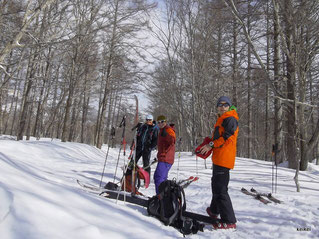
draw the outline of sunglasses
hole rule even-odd
[[[218,107],[228,107],[231,106],[227,103],[220,103],[219,102]]]
[[[164,120],[160,120],[162,121],[158,121],[158,125],[160,123],[164,123],[166,121]]]
[[[146,121],[152,121],[152,119],[146,119]]]

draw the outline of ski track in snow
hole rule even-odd
[[[97,192],[93,193],[76,184],[77,179],[84,183],[99,186],[105,158],[106,145],[101,150],[88,145],[77,143],[62,143],[56,140],[49,139],[25,141],[14,141],[11,136],[0,136],[0,239],[40,238],[53,239],[75,238],[79,239],[120,238],[174,238],[183,238],[182,234],[172,227],[168,227],[155,218],[147,216],[147,209],[134,205],[100,197]],[[240,189],[244,187],[248,190],[253,187],[260,192],[271,192],[271,179],[272,166],[271,162],[242,158],[237,158],[235,168],[231,173],[229,192],[237,218],[237,230],[216,231],[208,224],[203,232],[185,237],[190,238],[319,238],[318,224],[319,220],[319,167],[311,163],[307,172],[300,172],[299,179],[301,186],[301,192],[297,193],[293,179],[295,171],[284,167],[278,167],[278,182],[277,193],[273,195],[284,202],[283,204],[272,203],[265,205],[252,197],[242,193]],[[211,159],[206,160],[207,170],[203,160],[185,152],[176,155],[175,162],[169,174],[170,179],[182,179],[192,176],[198,176],[199,180],[185,189],[187,204],[187,210],[203,214],[211,199]],[[119,149],[110,149],[103,180],[103,185],[107,182],[113,182]],[[120,167],[127,163],[128,150],[124,158],[122,150],[115,180],[116,184],[122,178],[122,171]],[[141,192],[152,197],[155,191],[152,179],[148,189],[140,188]],[[157,155],[154,151],[151,159]],[[152,175],[156,166],[152,166]]]

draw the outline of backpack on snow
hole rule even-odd
[[[166,225],[170,225],[180,230],[183,235],[194,234],[199,230],[203,231],[203,225],[192,219],[184,217],[183,213],[186,209],[186,205],[185,194],[183,188],[174,181],[170,180],[166,180],[159,185],[159,194],[149,199],[148,204],[147,210],[149,214],[158,218]]]
[[[140,195],[142,194],[138,191],[141,185],[141,180],[144,180],[144,187],[147,188],[148,188],[149,184],[149,176],[148,172],[143,169],[143,168],[136,165],[134,177],[134,181],[133,183],[134,187],[132,187],[132,174],[133,174],[131,169],[128,169],[124,176],[124,180],[121,189],[128,192],[132,192],[135,194]]]

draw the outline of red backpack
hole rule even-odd
[[[125,177],[123,181],[122,187],[121,189],[128,192],[133,192],[134,194],[141,195],[141,193],[137,190],[140,188],[141,184],[141,180],[144,180],[144,187],[147,188],[148,188],[150,182],[150,178],[148,172],[143,169],[143,168],[136,165],[135,174],[134,173],[134,178],[132,181],[132,170],[127,170],[127,171],[124,177]],[[132,189],[132,185],[134,185],[134,186]],[[133,184],[132,182],[133,180]]]

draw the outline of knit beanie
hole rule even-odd
[[[166,117],[163,115],[161,115],[157,117],[157,121],[166,121]]]
[[[218,99],[217,104],[217,108],[218,106],[221,102],[225,102],[229,104],[229,106],[233,105],[231,104],[231,100],[226,96],[222,96]]]

